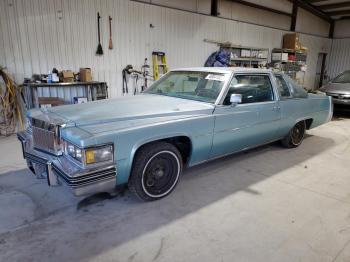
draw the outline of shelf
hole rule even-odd
[[[243,57],[239,57],[237,58],[232,58],[229,60],[234,61],[266,61],[269,59],[265,58],[253,58]]]
[[[23,83],[24,86],[33,87],[64,87],[79,86],[83,86],[100,85],[104,85],[107,83],[103,82],[91,81],[89,82],[67,82],[49,83]]]
[[[209,39],[205,39],[202,41],[209,43],[217,44],[219,46],[225,48],[243,49],[256,50],[269,51],[269,48],[264,48],[256,47],[246,46],[234,44],[230,42],[221,42]]]
[[[299,50],[288,49],[284,49],[274,48],[272,51],[272,53],[294,53],[307,54],[307,51]]]
[[[306,65],[306,61],[285,61],[277,60],[273,60],[270,62],[277,63],[305,63]]]

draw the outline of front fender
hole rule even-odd
[[[159,135],[151,137],[141,140],[134,144],[131,151],[129,164],[132,165],[133,160],[136,153],[139,148],[146,144],[157,141],[171,138],[183,136],[184,137],[188,137],[190,140],[192,145],[192,138],[190,134],[184,133],[171,133],[167,134]]]
[[[169,138],[181,136],[188,137],[192,145],[192,151],[188,165],[190,166],[194,164],[208,159],[212,144],[212,140],[214,121],[214,117],[210,116],[211,117],[204,117],[192,119],[187,119],[184,121],[179,121],[140,128],[117,134],[116,137],[116,155],[118,175],[118,179],[117,184],[127,183],[131,172],[131,168],[134,160],[135,154],[140,147],[148,143]]]

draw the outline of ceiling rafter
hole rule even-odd
[[[306,2],[310,3],[311,4],[321,2],[328,1],[326,0],[307,0]]]
[[[339,8],[350,7],[350,1],[345,1],[347,2],[343,2],[331,4],[320,5],[316,7],[323,10],[330,9],[334,9]]]
[[[350,9],[348,10],[343,10],[335,11],[325,12],[330,16],[339,16],[350,15]]]
[[[327,21],[331,23],[332,19],[329,15],[318,8],[318,6],[315,6],[311,4],[312,0],[305,1],[299,0],[288,0],[293,3],[297,3],[299,7],[300,7],[308,11],[322,19]],[[317,0],[317,2],[322,1],[326,1],[324,0]]]
[[[282,15],[288,16],[292,16],[292,14],[290,13],[275,9],[260,5],[250,2],[242,0],[231,0],[229,1],[244,5],[255,8],[263,10],[268,11]]]

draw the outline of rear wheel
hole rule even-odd
[[[157,200],[171,193],[175,187],[180,177],[182,170],[182,161],[181,154],[175,146],[171,144],[163,142],[156,142],[142,147],[137,153],[134,160],[131,175],[128,183],[129,189],[133,192],[140,198],[145,201]]]
[[[283,146],[287,147],[288,148],[294,148],[299,146],[302,142],[304,138],[306,129],[306,125],[305,121],[300,121],[290,130],[288,134],[285,138],[281,140]]]

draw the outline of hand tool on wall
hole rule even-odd
[[[128,83],[130,75],[131,74],[133,70],[133,66],[132,65],[128,65],[122,70],[123,86],[123,95],[128,93],[129,92],[128,87]]]
[[[100,21],[101,17],[98,11],[97,15],[98,31],[98,45],[96,53],[96,55],[103,55],[103,51],[100,39]]]
[[[110,32],[109,37],[109,48],[110,50],[113,49],[112,34],[112,26],[111,24],[112,18],[113,17],[109,16],[109,34]]]
[[[144,81],[143,85],[141,87],[141,91],[145,91],[143,90],[147,89],[148,85],[148,81],[149,73],[150,66],[148,64],[148,60],[146,57],[144,60],[144,64],[142,65],[141,70]]]

